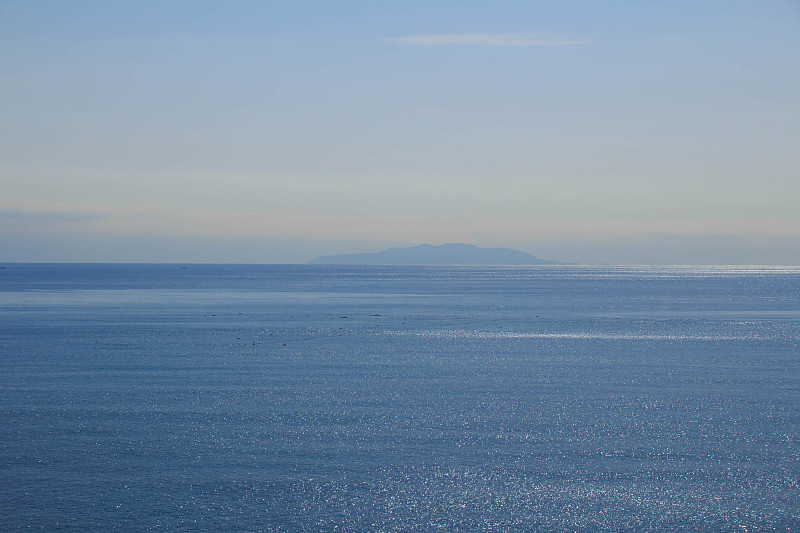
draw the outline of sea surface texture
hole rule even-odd
[[[301,531],[690,532],[800,532],[800,268],[699,267],[380,267],[205,265],[56,265],[4,264],[0,270],[0,531]]]

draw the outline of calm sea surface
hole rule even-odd
[[[0,269],[0,531],[67,531],[516,531],[547,532],[800,531],[800,268],[669,268],[563,267],[458,268],[207,265],[4,265]]]

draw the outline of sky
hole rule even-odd
[[[388,247],[453,242],[520,249],[542,258],[582,263],[641,264],[800,264],[800,1],[493,1],[145,1],[140,2],[0,0],[0,261],[302,263],[323,254],[379,251]]]

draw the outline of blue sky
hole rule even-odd
[[[369,251],[421,243],[467,242],[482,246],[509,246],[547,258],[580,262],[637,263],[747,263],[800,264],[800,3],[793,1],[747,2],[376,2],[80,2],[1,1],[0,8],[0,261],[137,261],[304,262],[320,254]]]

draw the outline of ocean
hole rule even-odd
[[[261,531],[422,532],[445,531],[544,532],[800,532],[800,267],[392,267],[284,265],[2,264],[0,278],[0,531]]]

